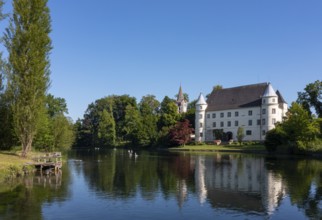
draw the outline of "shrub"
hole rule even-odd
[[[282,145],[285,141],[285,136],[283,132],[279,129],[277,128],[271,130],[266,133],[266,138],[264,144],[266,148],[267,151],[271,152],[275,152],[278,146]]]

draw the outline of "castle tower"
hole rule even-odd
[[[261,139],[264,140],[265,138],[266,132],[274,128],[275,128],[275,124],[277,121],[278,115],[278,108],[279,110],[278,103],[278,96],[270,83],[268,83],[265,91],[262,97],[261,116]]]
[[[208,105],[207,104],[201,92],[196,103],[195,123],[195,141],[200,142],[204,142],[205,140],[205,125],[206,109]]]
[[[179,113],[183,113],[187,112],[188,103],[185,99],[183,94],[181,84],[179,89],[178,96],[178,97],[176,102],[178,107],[178,111]]]

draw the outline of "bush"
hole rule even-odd
[[[283,144],[285,141],[285,136],[283,132],[279,129],[276,128],[271,130],[266,133],[266,138],[264,144],[268,152],[275,152],[278,146],[283,145]]]

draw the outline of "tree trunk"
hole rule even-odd
[[[28,153],[31,149],[33,139],[32,137],[28,137],[26,141],[23,143],[22,144],[22,152],[21,157],[22,157],[26,158]]]

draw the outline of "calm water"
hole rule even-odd
[[[274,158],[260,156],[233,154],[215,154],[158,153],[138,152],[136,157],[125,150],[112,150],[105,152],[74,152],[63,167],[62,171],[56,175],[30,177],[11,184],[0,186],[0,219],[92,219],[231,219],[322,219],[322,161],[310,159]]]

